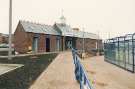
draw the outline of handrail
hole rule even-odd
[[[75,66],[75,75],[76,79],[80,84],[80,89],[93,89],[92,84],[91,85],[92,81],[91,83],[90,81],[83,66],[80,61],[80,58],[77,53],[77,50],[73,49],[72,48],[72,53]]]

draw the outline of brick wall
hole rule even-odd
[[[38,40],[38,52],[46,52],[46,36],[48,35],[44,34],[40,34]],[[56,51],[57,47],[56,38],[58,36],[52,35],[50,35],[50,52]],[[33,41],[34,33],[29,33],[28,37],[29,41],[28,40],[29,47],[31,44],[31,48],[33,44],[32,45]]]
[[[0,45],[2,42],[2,35],[0,35]]]
[[[31,50],[28,49],[31,47],[32,50],[33,43],[34,33],[27,33],[24,31],[22,26],[20,25],[22,24],[19,24],[14,34],[15,37],[14,42],[15,46],[15,50],[20,53],[26,53]],[[38,40],[38,52],[46,52],[46,34],[40,34]],[[56,37],[58,37],[54,35],[50,35],[50,50],[51,52],[56,51],[57,51],[57,42]],[[62,47],[61,45],[59,46]],[[61,40],[60,43],[61,44]]]
[[[57,51],[57,36],[55,35],[50,35],[50,50],[51,52],[56,51]],[[62,41],[63,41],[61,36],[60,41],[60,50],[62,50]]]
[[[20,23],[19,23],[14,34],[14,42],[15,50],[20,53],[24,53],[27,52],[28,48],[27,46],[28,42],[28,36],[26,32],[25,33],[24,29]]]
[[[96,49],[96,44],[97,40],[93,39],[87,39],[89,38],[85,39],[85,50],[88,51],[93,50],[91,49]]]
[[[32,45],[33,41],[34,33],[27,33],[28,37],[27,38],[27,44],[28,50],[29,52],[29,47],[31,47],[32,48],[33,43]]]
[[[44,38],[46,38],[45,35],[46,34],[40,34],[38,42],[38,52],[45,52],[46,50],[46,39]]]
[[[84,40],[84,45],[85,51],[93,55],[95,55],[95,54],[92,50],[97,48],[96,45],[97,47],[97,42],[99,42],[99,47],[102,48],[103,47],[102,44],[102,40],[98,41],[97,39],[91,39],[87,38],[85,39]],[[83,48],[83,39],[81,38],[77,38],[76,43],[76,47],[78,50],[82,50]]]
[[[2,43],[6,43],[7,45],[8,41],[8,36],[4,35],[5,34],[0,34],[0,45]],[[12,43],[13,41],[14,36],[12,34]]]
[[[89,50],[95,48],[96,48],[97,45],[96,45],[98,41],[99,40],[86,38],[85,40],[84,38],[84,42],[85,50]],[[77,38],[76,43],[76,48],[80,50],[82,49],[83,45],[83,39],[81,38]],[[102,40],[100,40],[99,43],[99,47],[102,48]]]
[[[8,43],[9,38],[7,36],[3,36],[2,39],[2,43]],[[14,35],[12,35],[12,43],[14,40]]]
[[[56,36],[52,35],[50,37],[50,50],[51,52],[56,51]]]

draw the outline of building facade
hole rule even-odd
[[[0,35],[0,44],[4,41],[2,40],[3,38],[1,32]]]
[[[2,43],[8,44],[8,36],[9,35],[0,33],[0,44],[4,44]],[[13,37],[13,36],[12,35],[12,37]]]
[[[82,50],[84,47],[87,52],[91,52],[92,49],[96,49],[97,47],[97,43],[99,39],[102,46],[102,40],[95,34],[79,31],[79,29],[75,29],[75,30],[68,25],[63,21],[62,23],[55,23],[53,26],[49,25],[40,24],[28,22],[29,21],[19,21],[18,25],[15,32],[14,33],[14,42],[15,50],[20,53],[35,52],[49,52],[60,51],[69,50],[67,49],[75,48],[81,50]],[[84,42],[84,46],[83,44]]]

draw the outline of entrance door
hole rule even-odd
[[[70,50],[72,47],[72,41],[69,41],[69,46],[68,46]]]
[[[38,39],[39,38],[35,37],[33,39],[33,45],[32,50],[35,52],[39,51],[38,50]]]
[[[73,38],[72,41],[72,46],[75,50],[76,48],[76,38]]]
[[[50,38],[46,38],[46,52],[50,52]]]
[[[57,51],[60,51],[60,41],[61,40],[57,39]]]
[[[67,43],[67,48],[70,49],[72,48],[72,41],[68,40]]]
[[[66,37],[66,42],[65,43],[66,49],[71,49],[73,46],[73,41],[72,37]]]

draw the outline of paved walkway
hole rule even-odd
[[[93,85],[94,89],[135,89],[135,73],[132,73],[118,67],[114,65],[104,61],[104,57],[102,56],[96,56],[98,57],[94,57],[88,58],[84,60],[82,60],[83,65],[84,63],[85,68],[87,71],[87,73],[90,79],[93,80],[94,84]]]
[[[74,74],[74,66],[71,52],[63,52],[59,54],[56,58],[49,66],[39,77],[35,82],[30,88],[31,89],[79,89],[79,85],[75,79]]]

